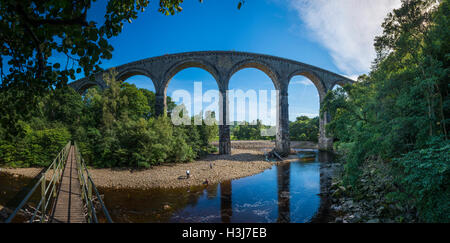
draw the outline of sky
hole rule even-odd
[[[114,48],[112,59],[103,61],[102,65],[104,69],[151,57],[182,52],[216,50],[231,50],[273,55],[306,63],[356,79],[359,75],[370,72],[371,63],[375,56],[373,45],[373,39],[382,33],[381,25],[388,12],[400,6],[400,0],[246,0],[241,10],[237,9],[238,0],[204,0],[202,4],[197,0],[185,0],[182,5],[183,11],[173,16],[165,16],[158,12],[158,1],[152,0],[146,10],[131,23],[126,23],[121,34],[109,40]],[[289,89],[290,121],[301,115],[313,117],[319,115],[319,97],[315,86],[305,77],[299,76],[292,79]],[[202,82],[203,93],[209,90],[217,90],[217,85],[213,77],[206,71],[196,68],[189,68],[178,73],[170,82],[167,93],[169,97],[176,90],[182,89],[193,93],[195,82]],[[273,82],[262,72],[255,69],[245,69],[236,73],[230,80],[230,89],[241,89],[245,91],[256,88],[266,90],[274,90]],[[106,0],[98,0],[88,12],[88,18],[100,23],[105,12]],[[154,91],[153,85],[147,77],[136,76],[126,81]]]

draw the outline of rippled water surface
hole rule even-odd
[[[251,223],[266,222],[293,222],[298,223],[310,221],[318,211],[320,203],[320,168],[322,163],[330,162],[330,154],[313,151],[301,150],[298,155],[300,161],[276,165],[260,174],[240,179],[229,181],[214,185],[172,189],[127,190],[99,188],[100,193],[104,194],[104,200],[114,222],[247,222]],[[36,180],[21,177],[15,177],[0,172],[0,204],[13,208],[21,201]],[[31,198],[32,203],[38,197],[39,193]],[[104,217],[99,213],[99,219],[104,221]]]
[[[214,185],[174,189],[130,190],[101,189],[101,193],[105,194],[104,201],[112,217],[115,222],[247,222],[251,223],[266,222],[293,222],[298,223],[309,222],[319,209],[320,201],[320,164],[330,160],[328,154],[322,154],[316,151],[299,151],[299,161],[297,162],[275,165],[270,169],[253,176],[226,182]]]

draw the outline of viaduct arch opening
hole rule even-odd
[[[169,95],[172,99],[177,98],[178,100],[178,105],[184,104],[190,116],[197,116],[201,113],[203,120],[209,111],[218,114],[214,117],[217,118],[219,111],[219,99],[215,96],[218,95],[218,86],[216,78],[207,70],[201,67],[185,66],[185,67],[176,72],[176,74],[170,77],[165,84],[164,91],[166,99]]]
[[[326,124],[330,121],[330,117],[326,112],[321,115],[320,112],[321,105],[328,91],[327,86],[319,76],[318,74],[310,70],[301,69],[295,71],[289,75],[289,83],[291,84],[292,79],[299,76],[303,77],[307,79],[314,85],[317,91],[319,98],[319,108],[317,111],[319,118],[319,134],[318,139],[319,149],[324,150],[332,150],[333,148],[332,142],[332,138],[328,138],[326,135]]]
[[[268,76],[266,72],[254,67],[245,67],[240,69],[232,75],[229,81],[229,94],[232,95],[229,99],[230,115],[233,128],[232,127],[232,132],[235,138],[239,140],[246,136],[250,136],[249,140],[272,140],[270,136],[271,128],[276,126],[276,109],[272,106],[276,105],[276,101],[271,100],[272,94],[274,94],[276,90],[272,79]],[[247,126],[243,128],[238,126],[244,122],[251,126],[258,126],[265,131],[255,131]]]
[[[319,130],[320,102],[319,93],[317,88],[311,80],[301,75],[293,77],[290,81],[289,86],[289,116],[290,124],[289,129],[291,141],[303,141],[318,142]],[[311,120],[306,120],[306,117]]]

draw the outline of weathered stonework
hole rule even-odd
[[[311,80],[318,90],[321,103],[327,92],[337,84],[342,85],[355,82],[354,81],[326,70],[296,61],[267,55],[241,52],[225,51],[203,51],[166,55],[142,60],[119,66],[114,69],[118,72],[118,80],[124,80],[135,75],[143,75],[149,77],[155,86],[156,94],[156,104],[155,111],[158,116],[166,113],[166,95],[169,82],[177,73],[185,69],[193,67],[201,68],[207,71],[215,78],[221,93],[225,94],[228,89],[229,81],[233,74],[245,68],[256,68],[267,74],[273,82],[276,89],[280,91],[280,96],[278,102],[278,109],[276,150],[281,154],[286,155],[290,150],[289,133],[288,92],[287,88],[292,77],[300,75],[304,76]],[[102,73],[97,73],[90,79],[84,78],[68,84],[80,93],[95,85],[106,88]],[[219,149],[221,154],[231,154],[230,130],[228,125],[220,125],[220,144]],[[332,150],[332,139],[326,137],[325,126],[329,119],[326,115],[320,118],[320,129],[319,148],[325,150]],[[227,124],[228,119],[228,96],[223,95],[223,108],[219,113],[220,124]]]

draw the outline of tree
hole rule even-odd
[[[111,37],[116,36],[121,32],[125,21],[131,21],[137,18],[139,11],[143,11],[150,1],[144,0],[125,1],[113,0],[108,1],[104,24],[100,26],[92,21],[87,22],[87,12],[94,1],[90,0],[75,1],[65,0],[52,0],[43,2],[34,0],[21,1],[7,0],[0,3],[0,25],[1,55],[0,62],[4,59],[8,60],[9,74],[5,75],[2,67],[1,74],[2,86],[16,86],[29,89],[35,92],[41,91],[67,83],[68,77],[75,78],[74,74],[83,71],[87,77],[100,69],[101,59],[111,59],[113,47],[106,41]],[[181,10],[180,5],[183,0],[160,0],[160,12],[174,14]],[[66,56],[68,62],[63,66],[50,58],[58,54]],[[69,62],[75,62],[79,67],[68,65]]]
[[[231,126],[231,133],[234,138],[234,139],[241,140],[271,140],[274,138],[272,137],[262,136],[262,130],[265,129],[269,129],[272,127],[264,125],[263,125],[262,121],[258,119],[255,123],[255,121],[251,123],[245,121],[243,122],[235,122],[235,125]]]
[[[382,26],[384,30],[382,35],[375,38],[375,48],[379,56],[386,57],[378,59],[378,62],[382,61],[386,64],[396,63],[395,68],[398,68],[400,65],[418,68],[409,68],[407,71],[418,79],[420,79],[420,90],[424,93],[426,106],[426,114],[428,118],[428,135],[435,135],[434,124],[439,121],[443,134],[448,137],[444,112],[443,95],[449,89],[447,85],[440,83],[440,77],[436,77],[434,70],[440,65],[439,61],[418,51],[437,44],[436,36],[432,34],[436,25],[434,24],[437,8],[440,6],[445,6],[445,3],[441,4],[436,0],[404,0],[401,7],[389,14]],[[445,7],[441,7],[441,11],[445,11]],[[447,27],[441,26],[445,29]],[[423,62],[430,62],[426,64]]]
[[[67,86],[63,86],[65,87],[58,88],[44,98],[43,102],[44,116],[47,117],[50,122],[57,121],[62,122],[71,128],[78,127],[80,120],[81,115],[82,117],[83,106],[82,97],[73,89]]]
[[[111,59],[113,48],[107,40],[121,33],[125,22],[131,22],[138,17],[138,12],[143,12],[149,4],[149,0],[132,0],[128,1],[116,0],[109,0],[106,7],[104,24],[100,24],[87,20],[87,12],[96,0],[51,0],[47,1],[35,0],[6,0],[0,2],[0,92],[11,90],[1,96],[11,96],[15,99],[7,105],[8,109],[2,109],[2,116],[7,116],[8,120],[2,118],[3,127],[12,128],[19,120],[29,116],[37,107],[41,97],[51,90],[65,86],[70,78],[75,80],[75,74],[83,72],[89,78],[93,73],[103,70],[100,66],[103,59]],[[182,10],[181,5],[184,0],[159,0],[159,12],[166,15],[173,15]],[[66,57],[62,63],[56,57]],[[239,9],[243,2],[239,0]],[[7,129],[14,134],[14,129]],[[8,64],[4,67],[4,62]]]
[[[437,1],[429,0],[403,0],[401,7],[390,13],[383,24],[384,34],[376,38],[375,47],[378,54],[371,72],[359,78],[359,82],[328,93],[325,98],[321,111],[328,111],[333,119],[327,126],[327,132],[337,139],[335,146],[345,162],[344,184],[351,184],[355,195],[368,193],[361,177],[368,173],[368,164],[377,164],[388,169],[377,172],[395,179],[389,182],[392,189],[383,189],[385,194],[404,207],[412,204],[417,209],[420,222],[448,222],[450,186],[448,182],[450,168],[448,135],[450,111],[450,101],[448,80],[449,68],[449,16],[450,10],[448,0]]]
[[[71,139],[77,140],[83,154],[89,164],[101,167],[120,167],[124,166],[143,167],[165,162],[187,162],[206,152],[212,151],[209,141],[217,132],[217,127],[174,127],[167,117],[154,118],[155,93],[144,89],[138,89],[135,85],[117,82],[114,73],[105,75],[105,80],[109,87],[105,90],[91,89],[82,97],[66,85],[69,79],[75,79],[75,73],[83,72],[87,76],[101,70],[100,65],[102,60],[111,58],[112,48],[107,39],[120,34],[126,20],[130,22],[138,17],[138,13],[148,6],[149,0],[134,0],[128,1],[108,0],[104,24],[100,25],[87,19],[87,11],[95,0],[52,0],[48,1],[30,0],[19,1],[5,0],[0,3],[0,163],[15,166],[46,166],[66,142]],[[182,10],[181,5],[184,0],[159,0],[159,11],[163,14],[172,15]],[[174,109],[175,105],[168,96],[167,103],[169,113]],[[66,56],[66,62],[60,64],[54,56]],[[3,69],[6,60],[8,70]]]
[[[67,83],[69,77],[75,80],[75,74],[84,71],[85,76],[89,76],[95,72],[100,71],[101,59],[111,59],[113,47],[108,43],[108,39],[121,33],[125,22],[131,22],[138,17],[138,12],[143,12],[149,4],[149,0],[132,0],[128,1],[116,0],[109,0],[107,4],[104,23],[100,26],[97,22],[87,20],[87,12],[96,0],[51,0],[47,1],[33,0],[6,0],[0,2],[0,78],[2,87],[15,86],[35,92],[41,92]],[[168,15],[173,15],[182,10],[181,5],[184,0],[159,0],[159,12]],[[65,64],[50,59],[58,54],[67,57]],[[9,73],[5,74],[3,67],[3,60],[8,61]],[[243,2],[239,1],[239,9]],[[68,65],[69,62],[78,65]]]
[[[309,141],[316,142],[318,141],[319,127],[319,117],[312,118],[312,119],[306,116],[300,116],[302,117],[297,117],[295,122],[291,122],[290,125],[289,129],[290,135],[290,140],[293,141]]]

